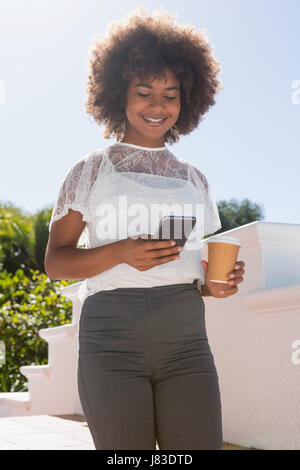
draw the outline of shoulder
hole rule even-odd
[[[82,157],[75,161],[68,171],[68,175],[76,176],[80,176],[83,172],[87,172],[90,170],[98,168],[103,160],[104,160],[107,153],[105,148],[103,149],[99,149],[91,151],[83,155]]]
[[[207,191],[209,187],[207,178],[206,177],[203,172],[202,172],[192,163],[186,160],[181,159],[180,161],[185,165],[188,170],[190,177],[193,181],[196,179],[200,180],[203,184]]]
[[[105,148],[100,148],[102,149],[97,149],[89,152],[79,159],[75,164],[77,166],[82,166],[85,164],[92,164],[102,160],[106,157],[107,153],[107,149]]]

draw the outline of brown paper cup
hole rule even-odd
[[[234,237],[216,235],[211,237],[204,241],[208,244],[208,270],[206,274],[206,279],[210,281],[221,283],[229,283],[229,273],[233,271],[238,255],[239,250],[241,246],[239,240]]]

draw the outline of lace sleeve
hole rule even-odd
[[[88,223],[92,219],[89,211],[88,198],[90,191],[91,184],[94,174],[92,162],[86,156],[77,162],[69,171],[62,183],[54,206],[49,224],[49,233],[53,223],[68,214],[70,208],[81,213],[82,215],[82,220]],[[78,245],[88,245],[86,226],[79,240]]]
[[[189,177],[190,181],[194,184],[198,194],[200,203],[204,204],[204,236],[214,233],[222,227],[217,206],[214,197],[207,180],[204,174],[201,173],[194,165],[189,162],[185,161],[188,167]]]

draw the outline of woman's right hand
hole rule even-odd
[[[130,237],[120,241],[120,250],[121,262],[126,263],[140,271],[144,271],[152,268],[157,265],[167,263],[176,259],[180,259],[179,253],[183,250],[181,246],[172,245],[173,240],[152,240],[150,234],[148,234],[148,239],[138,238],[135,239]]]

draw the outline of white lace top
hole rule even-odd
[[[165,215],[196,215],[197,222],[180,255],[180,259],[159,265],[144,271],[139,271],[126,263],[122,263],[84,280],[79,289],[79,297],[82,304],[87,296],[102,290],[109,290],[121,287],[150,287],[180,283],[192,283],[196,278],[201,285],[206,281],[201,262],[202,239],[204,235],[215,233],[221,226],[217,206],[205,176],[190,162],[177,158],[167,147],[149,148],[122,142],[117,142],[107,147],[89,153],[74,164],[63,181],[53,211],[49,226],[49,232],[53,223],[68,214],[70,208],[81,213],[86,225],[78,243],[80,247],[92,248],[114,242],[131,236],[150,233],[155,234],[160,218]],[[159,205],[160,211],[155,219],[153,208]],[[200,212],[195,211],[198,205]]]

